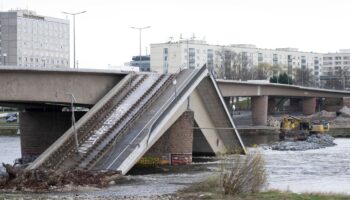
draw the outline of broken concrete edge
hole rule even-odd
[[[184,95],[181,96],[181,98],[177,98],[176,102],[168,114],[163,117],[165,118],[160,118],[162,113],[161,111],[158,116],[152,123],[153,124],[159,119],[161,119],[160,123],[156,127],[153,131],[148,133],[148,137],[146,137],[140,141],[138,147],[130,153],[128,158],[119,166],[117,170],[121,171],[124,176],[142,157],[154,144],[165,132],[171,126],[169,122],[175,122],[185,111],[186,106],[183,106],[188,97],[206,75],[206,73],[202,73],[201,78],[196,80],[196,84],[192,84],[190,88],[186,91]],[[178,94],[180,94],[186,87],[192,79],[194,75],[192,75],[184,82],[180,84],[182,85],[178,87]],[[162,109],[166,110],[171,105],[171,101],[169,104]],[[194,70],[192,73],[194,74],[200,70]],[[174,115],[177,113],[178,116],[174,120]],[[179,108],[184,107],[182,110]],[[155,134],[160,133],[161,134]]]
[[[186,111],[186,107],[185,105],[187,99],[195,89],[201,82],[201,81],[207,77],[209,77],[212,81],[219,97],[222,105],[225,110],[226,114],[229,119],[232,126],[235,130],[236,137],[237,137],[242,149],[241,153],[246,154],[247,152],[244,145],[234,124],[229,114],[227,107],[226,107],[222,97],[220,91],[215,83],[215,79],[211,76],[210,76],[209,72],[206,68],[204,71],[191,86],[176,102],[172,109],[170,111],[161,121],[158,125],[153,131],[149,133],[150,135],[139,142],[138,148],[137,148],[132,152],[130,153],[128,158],[121,164],[117,170],[122,171],[122,174],[126,174],[142,157],[165,132],[170,126],[168,122],[170,121],[174,121]],[[187,84],[193,79],[192,75],[183,85],[182,87],[179,87],[179,95],[182,90],[186,89]],[[225,152],[215,152],[217,155]],[[173,119],[176,114],[178,116],[175,120]],[[159,132],[161,134],[155,134]]]
[[[221,92],[213,75],[208,71],[208,75],[210,78],[214,86],[219,98],[220,98],[221,104],[223,107],[229,120],[231,125],[234,129],[235,134],[240,144],[243,151],[243,152],[240,153],[247,154],[247,151],[239,133],[237,128],[234,123],[232,118],[225,103],[223,96]]]
[[[132,78],[132,74],[129,74],[124,78],[115,86],[100,100],[78,121],[76,123],[76,130],[77,130],[90,119],[91,116],[95,115],[98,110],[117,92],[122,89],[125,84]],[[28,170],[35,169],[39,167],[47,158],[47,156],[51,155],[56,149],[67,141],[72,134],[74,134],[74,129],[75,128],[71,127],[56,141],[46,150],[32,163],[27,167]]]

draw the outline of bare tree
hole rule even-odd
[[[315,84],[315,77],[314,77],[312,69],[304,68],[297,68],[296,70],[295,68],[294,79],[294,83],[295,85],[308,86],[306,87],[314,86]]]
[[[242,78],[241,77],[242,63],[242,59],[241,54],[239,54],[235,52],[228,49],[222,48],[221,50],[216,52],[216,54],[221,60],[221,65],[216,67],[218,68],[217,73],[218,78],[229,79],[237,80]]]
[[[324,81],[323,86],[323,87],[328,89],[347,90],[349,87],[349,80],[348,82],[349,77],[349,73],[348,69],[344,68],[341,68],[334,71],[334,75],[329,75],[327,80]]]

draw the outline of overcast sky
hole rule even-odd
[[[121,65],[125,62],[130,61],[131,57],[139,54],[139,31],[130,28],[130,26],[140,27],[152,26],[142,32],[142,50],[144,55],[146,47],[153,43],[160,43],[168,41],[169,37],[173,37],[178,41],[180,35],[190,38],[194,33],[198,40],[205,38],[208,43],[224,45],[241,43],[255,44],[261,48],[295,47],[302,51],[325,52],[334,52],[340,49],[350,48],[350,0],[214,0],[126,0],[0,0],[0,9],[4,11],[20,8],[33,10],[42,15],[63,18],[70,17],[61,13],[61,11],[74,12],[86,10],[86,13],[76,17],[76,41],[77,59],[80,67],[106,68],[108,64],[115,65]]]

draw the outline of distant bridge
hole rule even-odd
[[[315,113],[316,107],[316,98],[322,97],[323,98],[341,98],[343,101],[343,105],[350,105],[349,99],[350,95],[349,91],[332,90],[299,86],[282,84],[270,83],[261,83],[241,81],[227,80],[223,80],[219,79],[217,82],[223,96],[227,105],[229,105],[230,97],[251,97],[252,121],[254,125],[266,125],[267,121],[267,117],[269,110],[272,114],[276,104],[275,100],[277,96],[278,97],[302,98],[302,108],[303,114],[308,115]]]
[[[248,96],[246,97],[261,96],[276,96],[297,97],[318,97],[337,98],[350,97],[350,91],[333,90],[317,88],[292,85],[281,84],[273,83],[260,83],[240,81],[217,79],[217,82],[223,96],[226,97],[231,97],[238,96],[243,97]]]

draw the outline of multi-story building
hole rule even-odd
[[[328,53],[323,55],[323,61],[322,74],[325,76],[339,76],[344,75],[349,72],[350,72],[350,49],[342,49],[335,53]]]
[[[322,75],[320,78],[321,83],[326,87],[341,89],[348,89],[350,86],[349,78],[350,76],[350,49],[343,49],[335,53],[328,53],[323,55],[323,60]],[[328,81],[328,85],[326,85],[327,83]]]
[[[7,12],[0,12],[0,35],[0,65],[9,65],[25,67],[69,67],[70,50],[69,41],[69,21],[55,18],[38,15],[33,11],[25,10],[11,10]]]
[[[195,68],[200,67],[206,64],[209,69],[216,69],[222,66],[223,56],[225,51],[230,51],[238,54],[242,67],[248,67],[257,66],[262,63],[266,63],[273,66],[279,66],[283,72],[293,75],[293,71],[298,68],[307,69],[311,69],[312,73],[319,78],[322,65],[323,54],[310,52],[302,52],[297,49],[293,48],[265,49],[258,48],[254,45],[241,44],[224,46],[216,45],[210,45],[202,40],[194,40],[181,40],[177,42],[172,42],[155,44],[151,44],[151,71],[156,71],[162,73],[170,73],[178,71],[180,67],[183,68]]]

